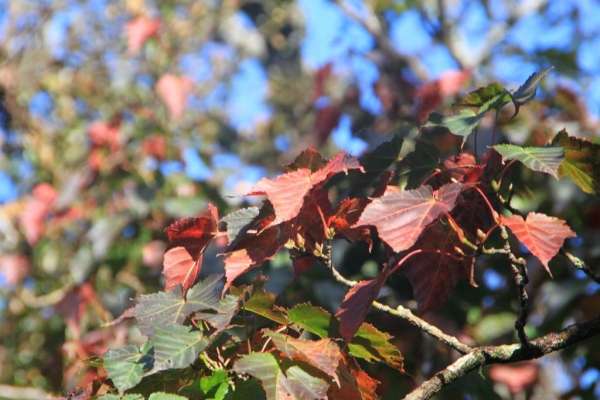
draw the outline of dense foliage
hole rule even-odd
[[[598,124],[582,99],[592,99],[594,77],[575,44],[584,48],[594,35],[583,21],[569,33],[569,47],[522,34],[523,26],[541,18],[552,28],[595,13],[541,1],[528,3],[463,1],[458,5],[429,2],[357,1],[135,1],[121,2],[9,2],[3,19],[0,76],[2,90],[0,200],[1,345],[0,393],[12,398],[45,398],[47,393],[142,398],[274,396],[289,393],[307,397],[396,398],[408,395],[443,398],[532,396],[598,396],[598,341],[581,341],[598,333],[598,179],[600,164],[596,135]],[[414,52],[417,30],[428,38],[420,51]],[[329,42],[330,52],[311,50],[315,42]],[[416,32],[409,40],[397,36],[407,25]],[[473,15],[485,23],[485,36],[474,28]],[[450,58],[450,72],[435,67]],[[478,35],[485,39],[476,47],[469,40]]]

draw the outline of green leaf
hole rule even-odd
[[[208,322],[219,331],[221,331],[227,327],[238,310],[240,303],[238,297],[229,295],[219,301],[217,313],[201,312],[195,314],[195,318],[203,320]]]
[[[436,146],[428,142],[420,140],[416,142],[415,150],[408,154],[398,164],[395,177],[399,180],[406,179],[405,189],[417,189],[439,166],[439,162],[440,152]]]
[[[316,335],[322,338],[339,338],[339,321],[332,315],[326,311],[320,308],[311,306],[310,304],[301,304],[294,307],[287,312],[290,321]]]
[[[262,383],[263,388],[266,393],[267,399],[277,399],[287,397],[297,398],[316,399],[325,398],[329,384],[321,379],[311,375],[292,362],[290,367],[286,369],[284,373],[276,359],[271,353],[251,353],[237,360],[233,368],[238,373],[243,373],[251,375],[259,379]]]
[[[585,192],[600,197],[600,145],[596,144],[584,139],[569,136],[567,132],[563,128],[552,141],[552,145],[557,146],[561,146],[564,150],[564,154],[565,158],[558,168],[558,178],[566,176],[579,186]]]
[[[396,135],[391,141],[382,143],[367,156],[366,160],[362,163],[365,173],[355,170],[350,171],[349,176],[349,181],[353,183],[349,196],[353,197],[371,184],[392,165],[397,161],[403,144],[403,139]]]
[[[245,228],[254,221],[255,217],[259,215],[259,207],[251,207],[236,211],[227,215],[220,220],[227,223],[227,234],[229,243],[232,243],[241,232],[245,231]]]
[[[164,326],[176,323],[182,324],[186,316],[184,310],[185,303],[181,286],[177,285],[176,287],[167,292],[160,292],[140,296],[138,302],[133,311],[133,316],[135,316],[138,322],[138,327],[143,334],[150,338],[154,338],[154,332],[153,325],[160,325]]]
[[[178,325],[164,326],[155,325],[154,353],[156,362],[154,370],[155,372],[167,369],[185,368],[193,363],[197,358],[199,353],[209,344],[209,340],[204,336],[202,332],[191,327]]]
[[[137,394],[128,394],[123,396],[110,394],[108,394],[97,398],[100,400],[145,400],[143,395]]]
[[[226,397],[226,400],[266,400],[266,394],[262,387],[257,379],[252,378],[247,380],[238,382],[236,383],[234,391],[229,393]]]
[[[172,394],[161,392],[157,392],[159,393],[154,393],[149,396],[148,400],[188,400],[184,397]]]
[[[500,93],[491,98],[478,109],[477,113],[470,109],[462,109],[458,115],[445,116],[441,114],[435,113],[430,114],[428,122],[425,126],[442,126],[447,128],[454,134],[463,137],[463,143],[470,134],[476,127],[490,109],[498,110],[504,103],[505,93]]]
[[[496,82],[494,82],[486,86],[478,89],[467,94],[457,105],[461,106],[480,107],[498,95],[502,95],[494,106],[494,109],[498,110],[507,103],[511,101],[510,96],[505,88]]]
[[[551,67],[543,71],[536,72],[529,77],[524,84],[517,89],[511,96],[513,102],[515,106],[515,112],[513,118],[518,114],[520,106],[531,100],[535,98],[537,87],[542,78],[550,72],[554,67]]]
[[[403,365],[403,357],[397,347],[390,343],[391,336],[386,333],[380,331],[368,323],[363,323],[355,335],[352,341],[348,346],[350,354],[363,359],[371,363],[376,362],[382,362],[399,371],[404,372]]]
[[[229,383],[229,379],[227,371],[223,370],[215,370],[212,375],[208,377],[204,377],[200,379],[200,388],[205,399],[223,400],[229,391],[230,387]]]
[[[348,347],[351,355],[364,359],[369,362],[383,362],[396,369],[403,372],[403,357],[397,348],[390,343],[390,335],[381,332],[369,324],[363,323],[358,330]],[[322,338],[339,338],[339,321],[332,315],[323,309],[306,304],[301,304],[289,310],[288,315],[292,322],[314,334]]]
[[[264,285],[264,281],[257,281],[263,278],[257,278],[251,286],[244,288],[231,288],[231,293],[237,296],[243,296],[243,306],[244,310],[254,313],[282,325],[287,325],[290,323],[289,319],[274,306],[276,297],[274,294],[267,292],[262,288]]]
[[[555,147],[551,146],[543,147],[522,147],[510,144],[492,146],[493,148],[501,154],[504,160],[516,159],[520,161],[531,170],[547,173],[558,179],[558,169],[561,163],[564,159],[564,151],[562,147]]]
[[[220,289],[223,276],[222,274],[217,274],[215,275],[211,275],[196,284],[187,292],[185,305],[182,311],[184,314],[188,315],[199,310],[204,310],[209,309],[214,310],[218,310],[220,305]]]
[[[113,382],[114,386],[122,393],[126,390],[132,388],[141,381],[143,371],[151,368],[152,364],[152,358],[149,354],[152,347],[147,343],[142,347],[142,351],[135,346],[132,345],[107,351],[103,356],[105,370]]]

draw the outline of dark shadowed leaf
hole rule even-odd
[[[349,196],[353,197],[371,184],[393,165],[398,159],[403,142],[403,139],[396,135],[391,141],[382,143],[368,155],[363,163],[365,174],[358,171],[352,171],[351,177],[352,187]]]
[[[327,165],[327,160],[320,155],[317,150],[315,150],[312,146],[307,149],[301,152],[296,158],[294,162],[284,165],[285,172],[291,172],[303,168],[309,169],[313,173]]]
[[[418,305],[418,310],[420,314],[436,310],[447,301],[459,281],[469,281],[474,284],[472,279],[474,258],[459,259],[454,247],[459,247],[467,254],[470,250],[460,243],[455,232],[445,225],[438,221],[433,225],[427,228],[423,234],[415,244],[413,248],[423,250],[423,252],[412,256],[397,270],[407,276],[413,288],[413,293]]]
[[[501,216],[500,222],[509,228],[512,232],[529,250],[533,255],[537,257],[551,276],[551,273],[548,266],[548,262],[556,255],[562,246],[565,239],[577,236],[568,226],[564,220],[539,213],[529,213],[524,221],[520,215],[515,215],[508,217]]]
[[[563,128],[552,141],[552,146],[561,146],[564,150],[564,160],[560,165],[558,171],[558,177],[567,176],[581,188],[585,192],[600,197],[600,145],[591,142],[585,139],[569,136],[567,132]]]
[[[420,140],[416,141],[415,150],[404,157],[397,167],[395,179],[406,179],[405,189],[417,189],[439,166],[439,162],[440,152],[436,146],[430,143]]]
[[[508,160],[515,159],[520,161],[531,170],[547,173],[558,179],[558,169],[561,163],[564,159],[564,152],[562,147],[556,147],[552,146],[544,147],[522,147],[510,144],[492,146],[497,152],[501,154],[504,160]]]
[[[535,98],[537,87],[542,78],[550,72],[554,67],[551,67],[545,70],[533,73],[526,81],[523,85],[518,88],[511,96],[515,107],[515,112],[513,118],[518,114],[520,106],[531,100]]]
[[[453,183],[441,187],[435,194],[431,186],[424,186],[420,189],[404,191],[394,189],[386,192],[382,197],[374,199],[365,209],[356,225],[372,225],[377,228],[380,238],[388,244],[396,253],[410,248],[415,242],[424,229],[442,213],[450,211],[454,206],[457,196],[467,185],[460,183]]]
[[[348,291],[336,315],[340,320],[340,334],[345,341],[351,342],[354,335],[360,326],[364,321],[373,301],[377,298],[380,290],[388,275],[388,269],[386,268],[378,275],[377,279],[366,281],[362,281]]]

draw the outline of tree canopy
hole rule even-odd
[[[185,397],[230,398],[246,390],[273,398],[283,394],[311,397],[396,398],[405,396],[450,398],[531,396],[595,398],[600,395],[599,341],[585,339],[600,333],[598,232],[600,216],[599,72],[596,68],[599,6],[592,1],[458,2],[290,0],[202,1],[132,0],[116,2],[66,0],[58,2],[0,2],[0,94],[0,293],[1,299],[0,390],[13,398],[42,398],[52,394],[158,396],[157,391]]]

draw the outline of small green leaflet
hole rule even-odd
[[[501,144],[492,147],[502,155],[504,161],[514,159],[521,161],[526,166],[532,170],[549,174],[558,180],[558,169],[561,163],[564,159],[564,151],[562,147],[546,146],[548,147],[522,147],[510,144]]]
[[[541,71],[535,73],[530,76],[523,85],[518,88],[511,96],[513,102],[515,106],[515,112],[513,118],[518,114],[520,106],[531,100],[533,100],[535,97],[537,87],[542,78],[550,72],[554,67],[547,68],[549,69]]]
[[[486,86],[479,88],[476,90],[469,93],[458,103],[456,105],[460,106],[481,107],[496,96],[500,95],[504,95],[493,108],[497,110],[512,100],[510,96],[505,88],[496,82],[494,82]]]
[[[570,136],[563,128],[552,141],[552,145],[564,147],[565,158],[558,170],[558,177],[567,176],[585,192],[600,197],[600,145],[591,142],[587,140]]]
[[[428,122],[425,126],[443,126],[450,130],[453,134],[463,137],[463,144],[466,139],[482,120],[487,112],[492,109],[498,110],[501,106],[505,104],[504,100],[505,94],[504,92],[492,97],[478,109],[477,113],[471,109],[462,109],[458,115],[445,116],[441,114],[435,113],[430,114]]]

